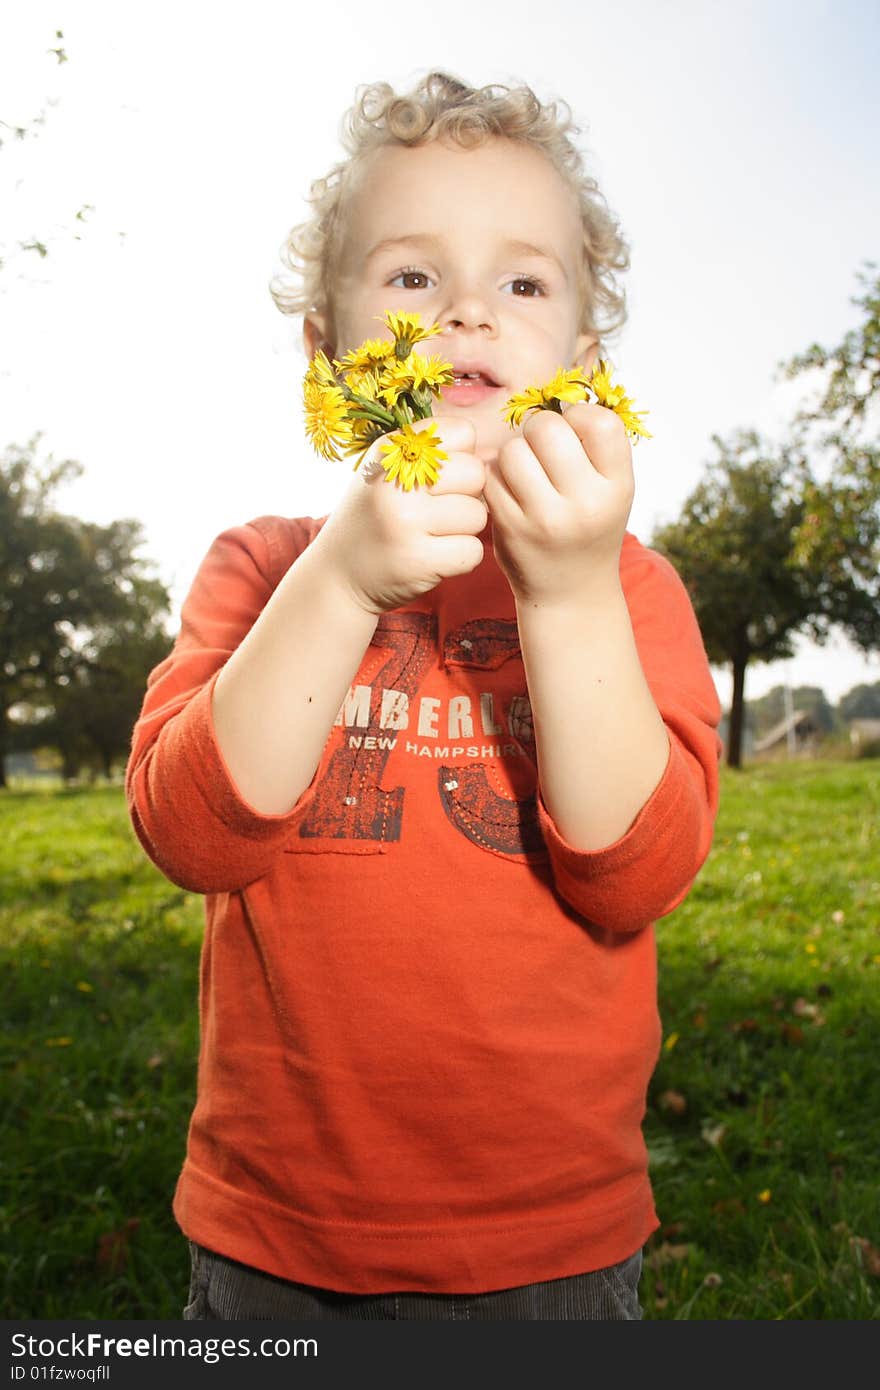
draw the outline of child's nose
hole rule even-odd
[[[445,308],[438,316],[442,332],[478,328],[494,334],[497,330],[497,320],[485,294],[473,288],[459,290],[451,296]]]

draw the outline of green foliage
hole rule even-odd
[[[8,141],[10,134],[17,143],[37,137],[45,126],[48,105],[57,105],[57,100],[47,100],[37,114],[23,122],[0,119],[0,151]],[[18,238],[10,252],[9,243],[0,240],[0,272],[5,267],[6,263],[22,253],[35,252],[42,261],[50,254],[46,239],[32,235],[23,239]],[[62,30],[54,30],[55,46],[45,49],[47,55],[54,56],[58,66],[68,62],[68,56],[62,42],[64,37]],[[93,205],[84,203],[75,216],[77,221],[83,222],[86,211],[94,211]],[[3,200],[5,204],[15,197],[20,180],[8,190],[9,198]],[[75,233],[75,239],[80,239],[79,234]]]
[[[843,718],[847,720],[858,718],[880,718],[880,680],[870,685],[864,684],[858,684],[842,696],[839,702],[838,707]]]
[[[709,463],[706,476],[686,499],[679,520],[656,529],[650,544],[672,561],[690,593],[709,658],[715,664],[732,666],[734,688],[727,759],[732,766],[740,765],[745,669],[751,661],[769,662],[794,656],[793,636],[803,632],[821,645],[835,629],[843,630],[865,650],[880,646],[880,574],[877,567],[880,539],[880,516],[858,512],[843,496],[843,489],[820,488],[804,456],[795,447],[772,448],[753,431],[740,430],[727,440],[712,436],[719,456]],[[837,506],[833,528],[818,519],[820,509],[826,519]]]
[[[803,517],[803,505],[791,461],[786,454],[775,454],[754,431],[737,431],[729,441],[712,436],[719,456],[708,463],[706,476],[685,500],[680,520],[657,529],[650,543],[673,562],[691,595],[710,661],[724,665],[741,655],[746,659],[776,660],[793,656],[792,633],[807,622],[811,604],[803,574],[792,564],[792,533]]]
[[[880,275],[874,262],[865,262],[865,271],[857,273],[865,291],[851,302],[862,311],[862,319],[837,346],[828,349],[816,344],[781,367],[789,378],[803,374],[818,379],[819,398],[798,410],[794,426],[800,448],[809,452],[817,470],[822,464],[825,478],[822,483],[813,480],[805,495],[806,513],[795,540],[795,554],[822,576],[816,598],[831,621],[843,624],[858,644],[867,651],[880,645],[880,452],[877,445],[877,406],[880,393]]]
[[[0,759],[8,741],[8,711],[15,705],[30,711],[31,722],[46,719],[42,742],[54,743],[68,756],[84,745],[97,749],[103,761],[126,745],[150,667],[170,646],[162,621],[170,606],[167,588],[149,573],[152,566],[134,553],[143,544],[141,522],[127,518],[101,526],[56,512],[51,496],[63,482],[83,471],[74,461],[41,465],[37,459],[38,435],[23,447],[9,446],[0,457],[0,749]]]
[[[850,301],[863,312],[862,321],[845,335],[841,343],[830,349],[815,343],[803,353],[780,365],[783,372],[789,378],[815,371],[819,373],[822,386],[820,398],[815,405],[806,407],[799,413],[803,421],[827,421],[832,418],[847,429],[865,420],[871,402],[880,393],[880,275],[875,262],[867,261],[857,275],[864,292]]]
[[[813,590],[819,578],[804,564],[794,563],[793,541],[804,515],[802,463],[765,445],[755,431],[737,431],[729,441],[712,436],[719,456],[709,463],[706,476],[685,500],[680,519],[655,530],[650,544],[672,562],[689,591],[710,661],[733,668],[733,696],[728,744],[728,763],[738,767],[741,757],[745,668],[751,660],[771,661],[793,656],[792,635],[808,626],[819,639],[822,632],[814,620]]]
[[[656,927],[664,1045],[650,1090],[645,1130],[661,1230],[649,1242],[642,1293],[648,1319],[867,1319],[880,1315],[876,1212],[876,1117],[880,1103],[878,988],[880,981],[880,784],[868,764],[767,765],[735,776],[723,768],[721,806],[713,848],[690,896]],[[8,1318],[179,1318],[188,1283],[187,1248],[170,1211],[195,1090],[201,898],[170,885],[146,860],[132,833],[120,790],[0,794],[0,964],[5,1004],[0,1031],[8,1072],[0,1129],[2,1314]]]

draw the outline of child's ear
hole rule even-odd
[[[306,353],[311,362],[317,351],[323,350],[328,357],[332,357],[334,353],[333,344],[329,341],[327,323],[322,315],[317,314],[306,316],[303,326],[303,342]]]
[[[593,368],[600,354],[600,343],[598,337],[594,334],[582,334],[578,336],[575,353],[575,362],[589,371]]]

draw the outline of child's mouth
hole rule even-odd
[[[490,381],[481,373],[457,376],[453,384],[442,387],[442,400],[450,404],[471,405],[480,402],[503,388]]]

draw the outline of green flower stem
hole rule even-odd
[[[351,398],[354,403],[348,412],[353,418],[368,419],[389,427],[395,427],[400,423],[394,414],[377,403],[353,393]]]

